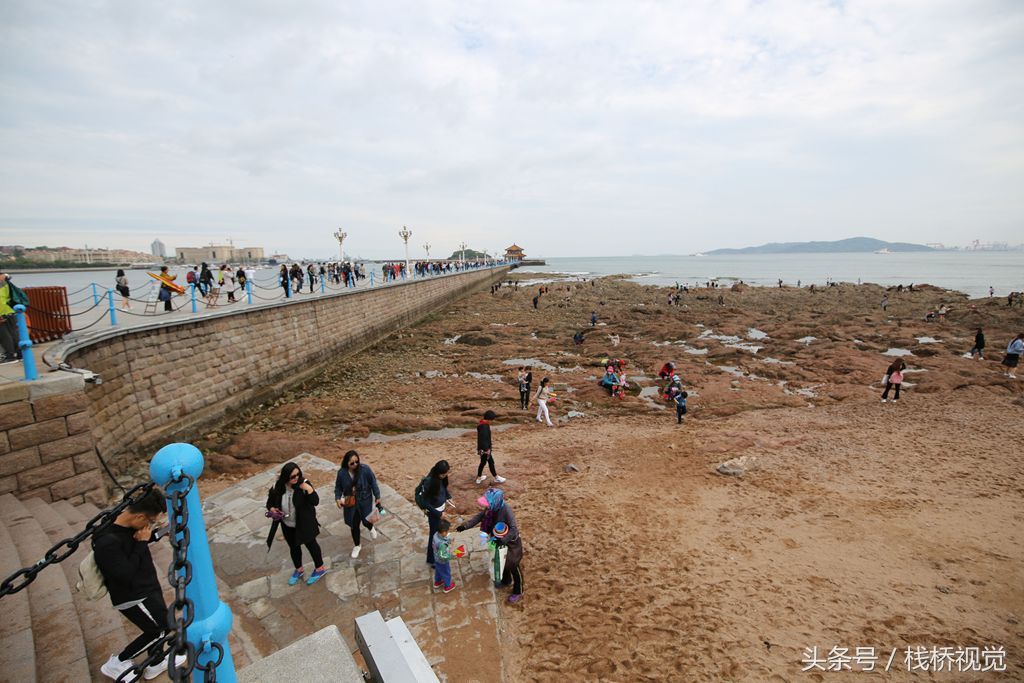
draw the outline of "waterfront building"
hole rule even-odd
[[[251,263],[260,262],[265,259],[263,247],[247,247],[237,248],[232,245],[216,245],[212,244],[204,247],[176,247],[176,259],[179,263],[190,264],[196,264],[204,262],[211,263]]]
[[[505,259],[509,261],[520,261],[525,258],[525,254],[522,248],[515,244],[505,249]]]
[[[166,258],[166,248],[163,242],[159,239],[155,239],[151,245],[151,254],[158,257],[162,258]]]

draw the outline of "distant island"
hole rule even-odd
[[[919,252],[936,251],[936,249],[925,245],[897,242],[889,242],[872,238],[862,237],[857,237],[834,241],[818,241],[802,242],[770,243],[759,246],[740,248],[727,248],[704,252],[709,255],[807,253],[853,253],[876,252],[884,249],[890,252]]]

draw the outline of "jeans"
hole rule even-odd
[[[538,399],[537,421],[542,421],[542,415],[544,420],[548,426],[553,426],[550,418],[547,406],[547,401]]]
[[[519,394],[520,392],[521,409],[526,410],[528,407],[530,392],[528,385],[525,389],[521,388]]]
[[[302,544],[297,541],[295,529],[286,525],[282,524],[281,528],[285,539],[288,544],[293,565],[297,570],[303,568],[301,548]],[[314,563],[314,568],[323,566],[323,559],[321,550],[319,545],[315,538],[309,542],[304,544],[306,547]]]
[[[898,400],[900,395],[900,384],[894,384],[890,382],[887,382],[885,389],[882,395],[883,400],[887,399],[890,389],[894,387],[895,391],[894,400]]]
[[[13,314],[3,319],[0,323],[0,346],[2,346],[2,351],[9,357],[14,357],[19,353],[16,315]]]
[[[683,417],[686,413],[686,406],[681,406],[677,405],[676,409],[677,419],[677,423],[680,424],[683,422]]]
[[[450,563],[446,561],[437,561],[434,566],[434,570],[435,584],[439,583],[446,588],[452,584]]]
[[[358,509],[353,510],[353,517],[351,527],[350,525],[353,544],[356,546],[360,545],[360,523],[369,530],[373,530],[373,524],[369,523],[366,518],[361,516]]]
[[[479,462],[477,477],[482,476],[485,464],[487,465],[492,476],[496,477],[497,473],[495,467],[494,460],[490,450],[478,450],[478,454],[480,458],[480,464]]]

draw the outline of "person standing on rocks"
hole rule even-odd
[[[550,379],[545,376],[541,381],[538,391],[535,397],[538,405],[537,417],[536,418],[538,422],[546,422],[547,426],[552,427],[554,426],[551,421],[547,405],[551,392],[549,385]]]
[[[970,353],[972,359],[975,358],[975,354],[977,354],[977,359],[984,360],[983,352],[985,345],[985,339],[983,329],[979,327],[976,332],[974,346],[971,348]]]
[[[885,388],[881,398],[881,402],[887,402],[890,389],[895,387],[895,394],[893,399],[893,403],[899,400],[901,386],[903,379],[903,372],[906,366],[902,359],[896,359],[891,363],[886,372],[885,379]]]
[[[503,483],[507,480],[497,474],[492,453],[492,444],[490,424],[497,417],[493,410],[487,410],[478,424],[477,429],[477,452],[480,459],[476,481],[476,485],[483,483],[488,478],[483,473],[485,465],[489,468],[490,473],[496,483]]]
[[[1017,379],[1013,373],[1014,369],[1018,366],[1021,355],[1024,354],[1024,333],[1020,333],[1008,345],[1006,355],[1001,364],[1006,367],[1006,373],[1008,378],[1013,379]]]
[[[428,540],[426,552],[426,563],[433,567],[435,563],[434,550],[432,540],[439,529],[444,510],[451,498],[448,488],[450,465],[445,459],[436,462],[422,482],[423,501],[416,500],[423,508],[428,518]]]
[[[287,584],[291,586],[297,584],[304,573],[301,546],[305,546],[314,563],[314,570],[306,583],[311,585],[320,579],[326,572],[321,549],[316,539],[320,526],[315,512],[320,498],[311,483],[306,479],[296,463],[290,461],[284,465],[274,486],[269,490],[266,504],[267,514],[273,521],[266,543],[269,551],[279,525],[289,547],[290,555],[295,569]]]
[[[888,296],[886,293],[882,298],[880,303],[881,309],[882,309],[884,313],[887,309],[887,308],[889,301]]]
[[[490,488],[476,501],[484,509],[457,527],[457,531],[461,532],[479,525],[482,532],[490,535],[497,545],[504,546],[508,549],[504,568],[500,577],[495,576],[495,584],[504,587],[512,587],[512,593],[508,599],[508,603],[515,604],[521,600],[524,588],[522,574],[520,567],[523,556],[523,544],[513,512],[504,500],[504,494],[501,489]]]
[[[359,454],[354,450],[349,450],[344,456],[336,478],[335,487],[336,504],[343,512],[344,521],[350,527],[354,546],[351,554],[351,558],[358,558],[361,550],[360,539],[360,525],[365,526],[370,532],[371,539],[377,539],[379,535],[370,519],[374,514],[374,505],[381,506],[381,495],[376,478],[369,465],[361,465]]]
[[[517,380],[520,397],[521,409],[526,410],[529,405],[532,381],[532,372],[528,370],[526,366],[521,366],[518,373]]]

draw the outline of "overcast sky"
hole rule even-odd
[[[865,235],[896,241],[966,243],[973,239],[1024,242],[1024,2],[963,0],[790,2],[374,2],[247,0],[152,2],[81,0],[0,0],[0,243],[125,247],[146,250],[156,236],[172,248],[227,240],[297,256],[326,257],[336,252],[335,229],[347,231],[346,251],[366,257],[400,256],[399,228],[412,229],[411,254],[449,254],[463,239],[473,248],[493,250],[516,242],[534,256],[690,253],[720,247]]]

